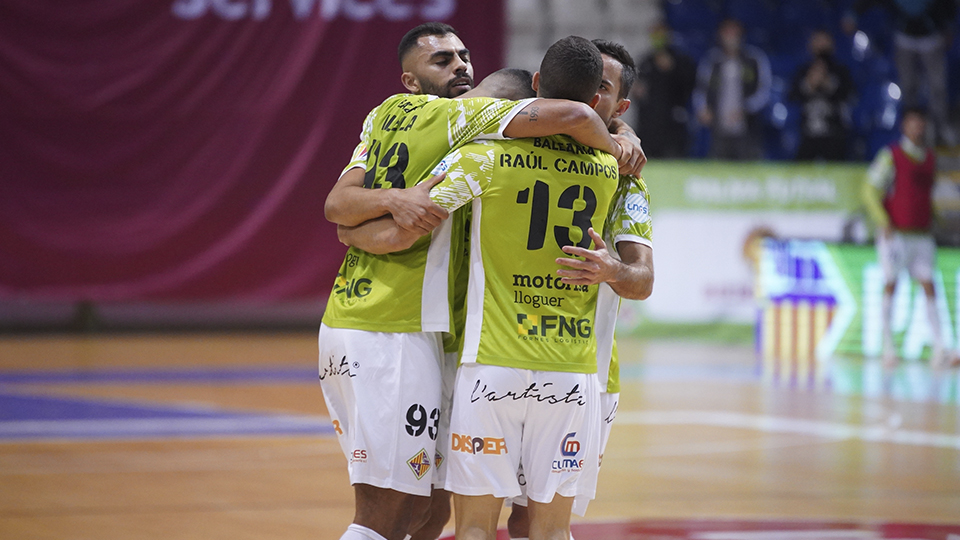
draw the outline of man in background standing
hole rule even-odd
[[[956,14],[956,0],[856,0],[851,11],[846,14],[843,23],[845,31],[852,34],[856,29],[856,14],[863,13],[875,5],[885,8],[893,15],[895,28],[894,33],[895,61],[903,98],[903,104],[907,107],[916,107],[921,103],[919,97],[922,83],[926,83],[928,94],[928,108],[933,130],[927,136],[929,142],[951,146],[960,142],[949,124],[949,109],[947,85],[947,66],[946,53],[953,38],[952,27]]]
[[[763,51],[755,47],[743,44],[743,29],[739,20],[727,19],[720,23],[718,30],[718,46],[711,49],[699,65],[697,75],[697,88],[693,96],[695,110],[700,121],[703,125],[711,128],[711,140],[710,157],[716,159],[745,160],[757,160],[762,158],[761,131],[761,112],[768,102],[770,97],[771,75],[769,60]]]
[[[644,149],[647,157],[670,158],[683,158],[687,156],[688,146],[688,126],[689,117],[688,106],[696,81],[696,65],[692,59],[670,44],[669,39],[670,29],[663,23],[659,23],[651,29],[650,38],[654,49],[637,65],[637,79],[631,94],[638,110],[636,126],[638,135],[644,142]]]
[[[853,85],[848,69],[834,58],[834,42],[830,33],[824,30],[817,30],[810,36],[809,49],[812,59],[799,68],[795,74],[788,99],[802,104],[801,137],[796,159],[800,161],[818,160],[837,161],[846,159],[849,133],[849,116],[848,101],[853,93]]]
[[[931,195],[935,179],[936,167],[934,154],[924,143],[927,120],[925,110],[913,108],[904,110],[901,122],[902,139],[879,151],[869,169],[862,193],[865,206],[877,227],[876,241],[878,254],[885,281],[882,309],[883,355],[885,368],[892,369],[898,362],[891,326],[892,303],[898,277],[905,268],[923,287],[926,297],[926,309],[932,336],[931,366],[935,368],[958,366],[958,359],[955,353],[945,353],[933,282],[936,247],[931,233],[932,213]]]

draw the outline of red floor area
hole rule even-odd
[[[875,539],[924,540],[960,540],[960,516],[957,525],[933,525],[913,523],[853,523],[818,521],[679,520],[647,520],[610,523],[582,523],[572,525],[572,534],[576,540],[871,540]],[[500,530],[496,540],[508,540],[509,536],[505,530]],[[453,540],[454,536],[447,536],[440,540]]]

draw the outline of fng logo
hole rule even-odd
[[[366,278],[354,279],[348,281],[342,274],[338,274],[335,284],[334,290],[334,294],[345,294],[348,299],[354,297],[361,298],[367,296],[371,291],[372,280]]]
[[[518,329],[518,335],[546,337],[548,333],[552,335],[586,338],[592,337],[592,329],[589,319],[577,319],[573,317],[567,317],[552,315],[529,315],[521,313],[517,315]]]
[[[468,453],[477,454],[495,454],[500,455],[507,452],[507,447],[503,438],[479,437],[472,437],[468,435],[462,435],[454,433],[452,436],[452,450]]]

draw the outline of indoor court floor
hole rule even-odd
[[[132,334],[71,336],[29,335],[0,337],[0,539],[204,539],[337,540],[352,518],[353,504],[344,459],[326,414],[318,381],[315,332],[292,333]],[[955,403],[895,400],[776,386],[765,383],[751,347],[686,342],[621,340],[624,382],[620,407],[600,475],[598,496],[584,518],[576,518],[573,533],[577,539],[826,540],[886,538],[960,540],[960,411]]]

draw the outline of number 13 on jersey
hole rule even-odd
[[[517,204],[530,207],[530,218],[526,249],[531,251],[543,248],[551,212],[555,214],[555,219],[561,219],[564,214],[570,215],[570,226],[556,224],[553,228],[554,238],[558,247],[573,245],[588,249],[592,241],[588,233],[597,207],[597,199],[595,193],[589,186],[571,185],[563,189],[556,201],[551,201],[550,185],[537,179],[531,191],[531,187],[519,191],[516,200]],[[578,235],[571,230],[579,230],[579,241],[574,241],[573,237]],[[584,201],[579,206],[576,201]]]

